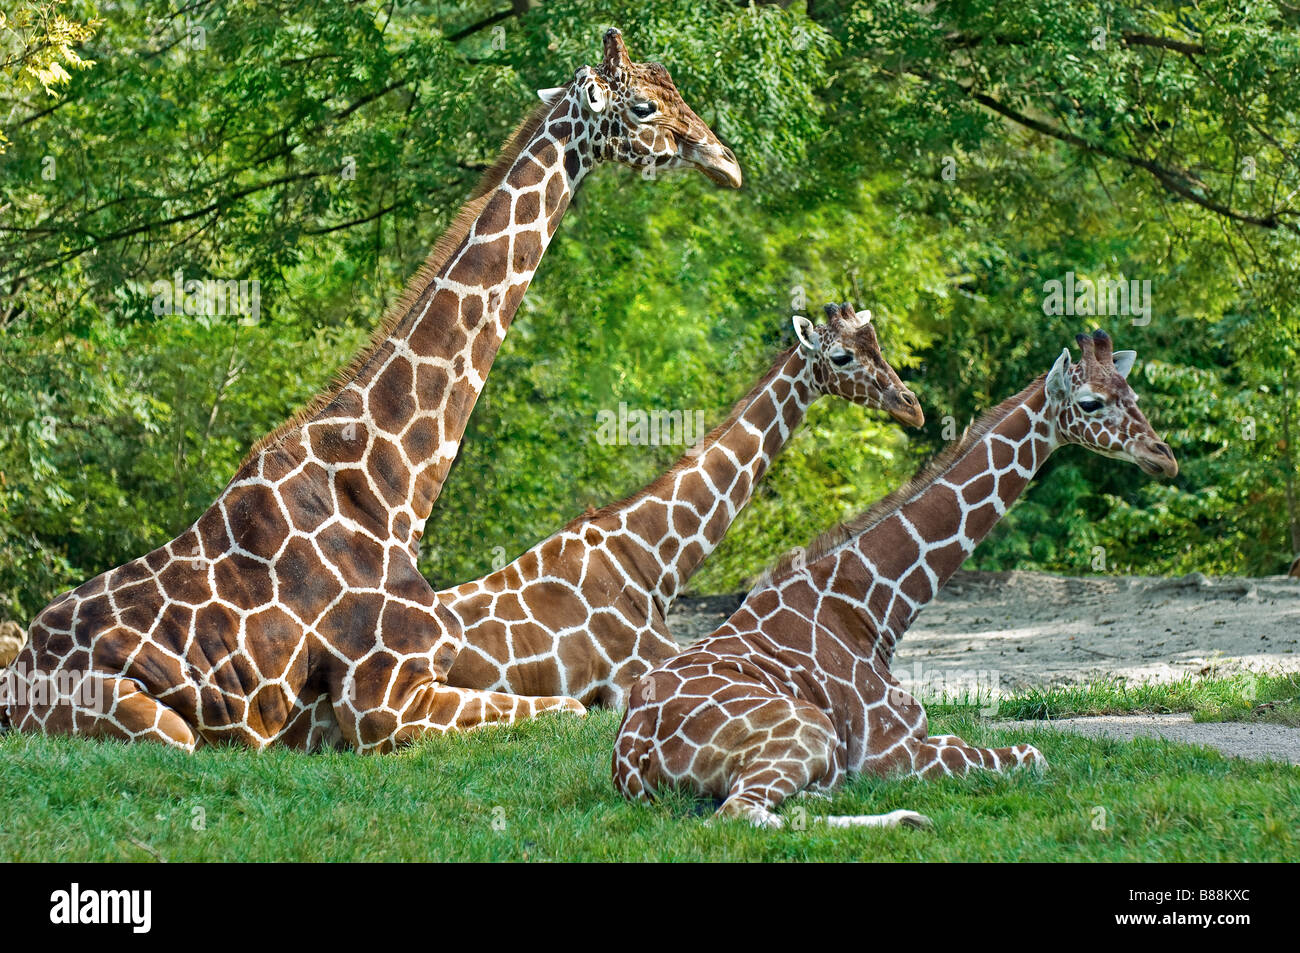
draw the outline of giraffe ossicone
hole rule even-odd
[[[526,118],[362,354],[316,400],[256,445],[213,505],[176,539],[57,598],[31,623],[28,643],[0,677],[0,728],[163,742],[189,750],[202,743],[315,747],[344,744],[362,752],[385,751],[425,734],[530,716],[545,711],[585,711],[572,697],[524,697],[452,687],[445,680],[461,644],[460,626],[416,568],[420,540],[498,349],[576,187],[597,162],[609,161],[654,168],[694,167],[719,184],[738,188],[742,177],[735,157],[685,103],[662,65],[631,62],[618,30],[609,30],[600,66],[585,67]],[[30,693],[54,675],[94,687],[95,706]]]
[[[1005,513],[1052,451],[1067,443],[1138,464],[1147,473],[1174,477],[1178,469],[1171,450],[1152,430],[1125,378],[1134,363],[1129,351],[1113,355],[1109,336],[1098,331],[1077,337],[1083,359],[1072,363],[1067,349],[1050,371],[985,415],[909,484],[780,563],[751,591],[741,606],[715,633],[655,667],[635,685],[617,737],[613,763],[613,783],[628,798],[650,799],[662,787],[684,788],[722,801],[718,813],[770,827],[783,826],[776,807],[799,791],[827,792],[847,776],[909,774],[925,778],[1046,763],[1031,745],[977,748],[954,736],[930,736],[925,708],[889,672],[896,644],[915,618]],[[825,819],[832,826],[926,826],[926,817],[907,811]]]
[[[799,315],[793,321],[800,344],[783,352],[722,423],[685,453],[672,468],[632,496],[582,516],[497,571],[439,594],[462,627],[465,643],[447,679],[451,685],[528,695],[566,695],[590,705],[622,708],[628,688],[653,666],[679,651],[666,622],[673,602],[704,559],[716,547],[814,401],[827,394],[887,412],[904,425],[921,426],[924,418],[918,402],[883,356],[874,327],[857,319],[851,306],[827,305],[827,322],[817,325]]]

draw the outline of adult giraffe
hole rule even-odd
[[[784,351],[724,421],[656,480],[626,499],[581,516],[498,571],[438,594],[463,627],[465,643],[448,676],[449,685],[522,694],[574,696],[583,703],[622,708],[629,687],[650,668],[680,651],[665,622],[670,606],[703,560],[716,547],[814,401],[826,393],[887,412],[906,425],[920,426],[924,419],[918,402],[885,359],[867,311],[859,317],[848,304],[825,306],[829,322],[816,326],[800,315],[793,320],[799,345]]]
[[[583,711],[572,698],[534,699],[448,687],[444,679],[459,647],[459,626],[415,567],[419,541],[499,345],[577,184],[597,162],[608,159],[659,169],[693,165],[719,184],[738,187],[742,176],[734,156],[682,100],[663,66],[631,63],[618,30],[609,30],[600,67],[582,67],[565,87],[541,91],[542,104],[517,130],[494,167],[366,348],[333,387],[255,447],[216,502],[182,535],[146,556],[101,575],[54,601],[32,623],[29,642],[1,683],[0,725],[48,733],[154,740],[189,749],[204,741],[303,747],[343,742],[363,752],[387,750],[427,732],[470,727],[556,709]]]
[[[895,681],[889,669],[896,644],[918,614],[1010,507],[1051,452],[1063,444],[1079,444],[1103,455],[1136,462],[1147,474],[1177,475],[1172,450],[1155,436],[1126,380],[1136,355],[1130,351],[1114,353],[1107,334],[1078,335],[1083,360],[1073,366],[1066,348],[1049,373],[980,418],[970,431],[911,483],[777,566],[718,631],[653,670],[635,686],[615,744],[614,784],[629,798],[649,798],[660,787],[681,786],[723,800],[718,813],[777,828],[783,821],[772,810],[797,791],[826,791],[847,775],[904,773],[927,777],[1044,762],[1031,745],[992,749],[975,748],[953,736],[929,736],[925,709]],[[827,819],[830,824],[884,826],[929,823],[913,811]]]

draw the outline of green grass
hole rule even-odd
[[[1117,679],[1026,692],[1000,701],[995,717],[1007,719],[1057,718],[1111,714],[1191,712],[1195,721],[1269,720],[1292,725],[1300,724],[1295,718],[1300,695],[1300,672],[1270,674],[1241,673],[1225,677],[1199,678],[1189,675],[1179,680],[1165,683],[1144,682],[1133,684]],[[930,714],[971,711],[972,705],[927,705]]]
[[[938,782],[862,779],[846,785],[829,801],[798,801],[811,815],[871,813],[907,807],[932,816],[934,830],[754,830],[741,823],[703,823],[711,807],[676,793],[653,805],[629,804],[614,792],[608,772],[618,716],[597,711],[584,720],[547,716],[532,723],[428,740],[399,755],[382,757],[214,749],[188,756],[161,747],[10,735],[0,737],[0,859],[7,860],[589,860],[1107,860],[1224,861],[1293,859],[1300,844],[1293,813],[1300,800],[1300,769],[1286,765],[1229,760],[1211,751],[1157,740],[1112,742],[949,712],[932,718],[932,731],[956,733],[977,744],[1034,743],[1052,764],[1047,773],[981,774]]]
[[[1221,707],[1199,710],[1194,713],[1194,721],[1210,722],[1242,721],[1277,724],[1292,727],[1300,727],[1300,695],[1288,697],[1284,697],[1252,705],[1225,705]]]

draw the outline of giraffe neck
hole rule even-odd
[[[703,561],[722,540],[734,519],[750,500],[755,487],[803,419],[809,407],[820,394],[814,382],[814,366],[797,347],[782,353],[745,398],[736,404],[726,420],[692,447],[675,465],[633,497],[603,512],[621,515],[627,533],[644,542],[651,555],[644,559],[647,585],[665,612]]]
[[[532,134],[521,133],[522,142],[496,187],[472,204],[476,210],[455,247],[426,278],[418,279],[409,305],[387,335],[356,365],[357,369],[330,401],[303,423],[304,442],[325,467],[360,463],[370,478],[353,500],[366,515],[416,551],[425,524],[459,449],[469,417],[512,320],[579,182],[596,162],[600,147],[582,120],[573,90],[538,113]]]
[[[886,506],[880,518],[868,518],[867,527],[823,563],[833,577],[822,583],[838,594],[845,595],[878,638],[874,650],[887,664],[904,632],[1009,509],[1058,443],[1054,427],[1044,412],[1046,397],[1041,379],[990,413],[992,420],[980,436],[969,439],[950,462],[940,464],[903,492],[901,505]],[[839,600],[823,600],[823,614],[832,620],[844,604]]]

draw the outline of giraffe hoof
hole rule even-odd
[[[729,800],[724,802],[714,815],[714,819],[719,818],[726,819],[743,820],[758,828],[773,829],[780,829],[784,827],[784,821],[780,816],[757,805],[739,801]]]
[[[1047,770],[1048,764],[1045,758],[1037,748],[1027,744],[1016,746],[1017,766],[1031,768],[1037,771],[1042,772]]]
[[[902,826],[920,829],[933,829],[933,821],[927,816],[913,811],[899,810],[891,812],[890,816],[893,820],[893,826]]]
[[[903,826],[917,828],[929,828],[933,826],[931,819],[917,812],[902,809],[878,815],[846,815],[828,816],[823,820],[827,826],[834,828],[867,827],[887,828]]]
[[[827,801],[831,800],[832,796],[828,791],[816,790],[804,788],[795,795],[796,797],[810,800]]]

